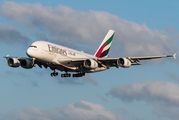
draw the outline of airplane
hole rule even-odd
[[[176,53],[173,55],[148,56],[136,57],[121,57],[109,58],[107,57],[110,49],[115,32],[114,30],[109,30],[107,34],[103,40],[101,44],[94,55],[92,55],[79,51],[72,49],[46,41],[37,41],[31,44],[27,50],[26,53],[28,57],[27,58],[19,57],[11,57],[8,55],[3,57],[7,59],[7,64],[11,67],[16,68],[20,66],[26,69],[30,69],[36,66],[37,64],[41,69],[43,65],[46,69],[48,67],[54,72],[50,74],[52,75],[50,76],[57,76],[58,72],[55,71],[57,70],[66,72],[64,73],[66,74],[61,74],[61,77],[71,77],[71,73],[70,75],[69,72],[75,72],[72,77],[81,77],[85,75],[87,73],[92,73],[106,70],[110,68],[110,67],[114,67],[118,68],[119,66],[124,68],[128,68],[132,65],[141,65],[139,60],[145,60],[161,58],[170,57],[174,57],[176,60]]]

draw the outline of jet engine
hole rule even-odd
[[[88,59],[84,61],[84,67],[88,68],[92,68],[93,69],[98,67],[98,63],[94,60],[92,59]]]
[[[8,58],[7,60],[7,64],[11,67],[19,67],[20,65],[20,61],[16,58]]]
[[[117,64],[118,66],[126,68],[131,66],[131,64],[130,60],[129,60],[126,58],[120,58],[117,60]]]
[[[32,60],[28,58],[21,60],[20,64],[21,66],[22,67],[28,69],[30,69],[34,66]]]

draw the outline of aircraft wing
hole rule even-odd
[[[169,57],[174,57],[175,60],[176,58],[176,53],[173,55],[168,55],[154,56],[148,56],[134,57],[129,57],[115,58],[98,58],[96,59],[105,65],[107,63],[108,65],[107,66],[111,67],[115,66],[116,67],[118,66],[125,67],[124,63],[125,64],[126,61],[126,65],[127,63],[127,62],[132,65],[141,65],[140,62],[140,60],[146,60],[155,59]],[[118,63],[120,62],[123,64]],[[128,68],[130,65],[129,66],[127,65]]]
[[[97,57],[93,58],[78,58],[62,59],[58,59],[58,61],[59,63],[69,67],[78,67],[83,66],[85,61],[88,60],[93,60],[89,62],[94,62],[94,61],[98,63],[99,67],[119,67],[117,66],[125,67],[129,67],[131,65],[141,65],[139,60],[145,60],[154,59],[161,58],[170,57],[174,57],[176,60],[176,54],[173,55],[168,55],[154,56],[150,56],[134,57],[123,57],[119,58],[121,57],[111,58],[95,58]]]
[[[128,57],[129,59],[136,60],[143,60],[154,59],[161,58],[170,57],[174,57],[175,60],[176,58],[176,53],[173,55],[169,55],[155,56],[151,56],[137,57]]]
[[[154,59],[161,58],[170,57],[174,57],[176,60],[176,53],[173,55],[168,55],[154,56],[148,56],[134,57],[125,57],[131,60],[143,60]],[[103,61],[104,60],[108,60],[106,61],[110,60],[114,60],[119,59],[118,57],[116,58],[97,58],[97,60]]]
[[[20,61],[29,57],[16,57],[7,55],[7,56],[2,57],[8,59],[10,58],[14,58]]]

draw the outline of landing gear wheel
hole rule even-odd
[[[61,74],[61,77],[64,77],[64,74]]]
[[[63,75],[66,77],[68,77],[68,74]]]
[[[76,74],[73,74],[73,77],[80,77],[85,76],[85,73],[80,73]]]
[[[51,76],[54,76],[53,72],[52,74],[51,72]]]
[[[65,73],[67,74],[61,74],[61,77],[71,77],[71,74]]]
[[[58,76],[58,72],[53,71],[55,72],[51,73],[51,76]]]

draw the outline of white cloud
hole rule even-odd
[[[178,75],[174,73],[168,72],[168,74],[172,79],[173,80],[176,82],[179,82],[179,75]]]
[[[112,113],[108,110],[99,104],[97,104],[85,101],[78,101],[80,102],[70,103],[66,106],[62,108],[56,108],[52,110],[42,110],[35,107],[26,107],[19,110],[20,109],[16,109],[12,112],[6,115],[1,118],[3,120],[12,120],[10,119],[17,120],[60,120],[58,119],[63,120],[122,120],[121,116],[120,115],[116,115]]]
[[[86,74],[83,79],[85,80],[83,81],[85,81],[92,84],[96,86],[98,86],[98,82],[92,78],[89,74]]]
[[[25,36],[19,31],[15,28],[10,26],[2,25],[0,25],[0,42],[8,44],[16,43],[20,44],[19,43],[27,44],[30,40],[31,39]]]
[[[63,115],[68,116],[70,120],[71,119],[75,119],[79,120],[90,119],[102,120],[103,119],[108,120],[106,119],[114,120],[121,119],[121,117],[119,116],[117,116],[112,113],[108,110],[99,104],[95,104],[90,102],[82,101],[74,103],[72,103],[68,104],[68,106],[64,108],[63,109]]]
[[[126,102],[132,102],[133,100],[142,101],[149,103],[148,105],[152,105],[154,109],[153,110],[154,113],[160,118],[170,118],[173,120],[178,120],[179,118],[178,111],[179,113],[179,85],[176,84],[171,82],[155,81],[146,81],[142,82],[134,83],[127,85],[120,85],[115,87],[110,90],[107,94]]]
[[[156,104],[153,104],[154,108],[153,112],[158,115],[158,117],[162,118],[163,117],[167,117],[172,119],[173,120],[178,120],[179,119],[179,115],[178,112],[179,114],[179,109],[178,108],[166,105],[162,105],[158,104],[154,103]]]
[[[144,82],[134,83],[127,85],[120,85],[115,87],[110,90],[108,94],[113,96],[114,97],[118,98],[124,101],[128,101],[130,102],[134,100],[141,100],[151,102],[156,102],[163,103],[174,106],[178,106],[179,108],[179,85],[176,84],[171,82],[155,81],[146,81]]]
[[[40,4],[19,3],[4,1],[0,9],[0,14],[5,18],[13,21],[17,23],[18,25],[23,26],[27,29],[35,31],[34,34],[35,36],[39,32],[38,36],[47,37],[51,40],[52,38],[59,40],[61,43],[73,45],[77,42],[81,42],[83,44],[89,43],[91,44],[100,43],[109,29],[114,29],[116,32],[114,39],[115,39],[113,47],[117,56],[122,55],[134,56],[143,55],[154,55],[167,54],[171,54],[175,53],[178,49],[176,44],[173,38],[165,31],[154,29],[156,30],[151,30],[144,24],[140,24],[122,19],[117,16],[111,14],[107,12],[99,11],[91,11],[93,10],[87,12],[74,10],[69,7],[65,6],[58,6],[55,8],[45,7]],[[116,51],[121,51],[121,49],[123,54],[116,53]],[[93,48],[97,48],[96,44]]]

